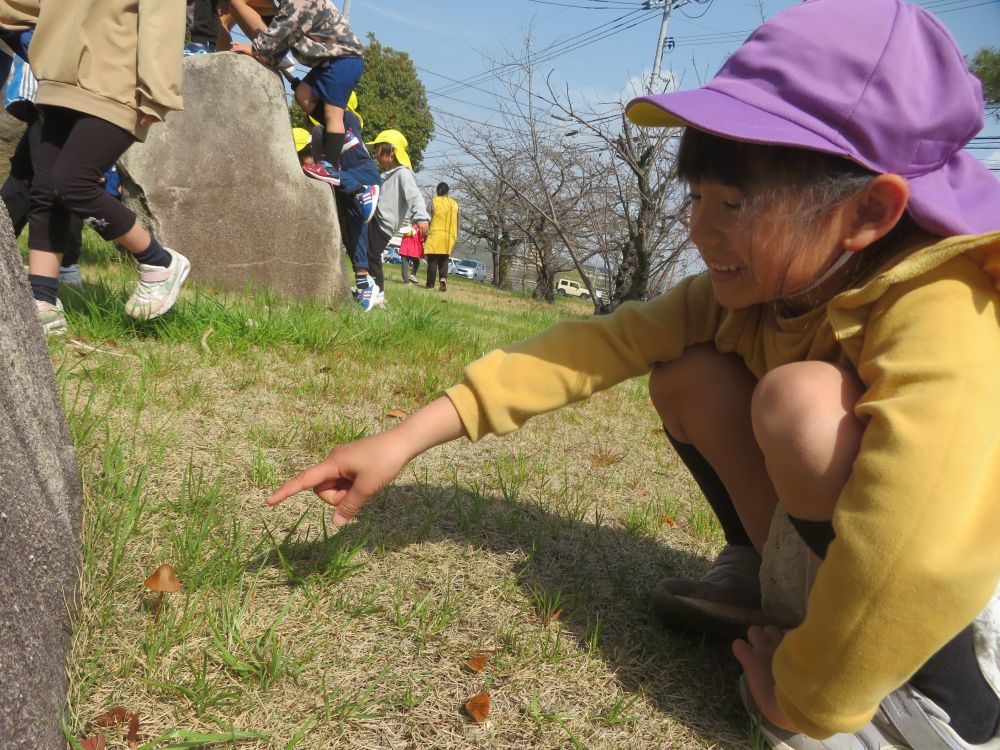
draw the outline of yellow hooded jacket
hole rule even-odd
[[[441,254],[450,255],[456,243],[459,226],[459,207],[457,201],[447,196],[435,196],[431,205],[431,218],[428,235],[424,245],[425,255]]]
[[[779,318],[771,305],[728,310],[715,302],[707,275],[694,276],[647,303],[627,303],[609,316],[560,324],[527,341],[489,353],[466,368],[462,382],[447,390],[472,440],[517,429],[532,416],[572,403],[679,356],[685,347],[705,341],[741,357],[756,377],[787,363],[809,360],[831,361],[856,371],[866,388],[854,411],[865,426],[860,452],[836,506],[833,522],[836,534],[811,590],[805,622],[787,634],[773,660],[777,697],[784,712],[802,730],[815,737],[855,731],[871,719],[881,699],[903,683],[984,609],[1000,582],[1000,296],[1000,231],[985,235],[955,237],[918,246],[820,307],[795,318]]]

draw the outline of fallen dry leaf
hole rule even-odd
[[[139,713],[132,713],[128,715],[129,725],[127,740],[130,750],[137,750],[138,746]]]
[[[671,515],[668,513],[664,513],[661,517],[661,521],[662,525],[669,527],[679,527],[680,523]]]
[[[95,733],[95,734],[85,739],[81,743],[81,747],[85,750],[104,750],[106,742],[105,738],[100,733]]]
[[[123,723],[126,719],[126,714],[125,709],[121,706],[114,706],[107,712],[95,718],[92,722],[94,726],[105,728],[113,727]]]
[[[478,673],[483,671],[487,664],[488,660],[488,655],[484,653],[478,652],[472,655],[466,662],[466,666],[471,670]]]
[[[490,699],[489,695],[486,691],[482,691],[470,699],[465,704],[465,710],[475,722],[481,723],[488,718],[490,707]]]
[[[617,463],[623,459],[623,454],[609,450],[597,450],[588,457],[593,468],[599,468],[606,467]]]
[[[560,615],[563,609],[564,608],[560,607],[552,612],[549,617],[549,621],[555,621]]]
[[[385,411],[385,416],[390,417],[401,419],[405,419],[408,415],[405,411],[398,409],[389,409]]]

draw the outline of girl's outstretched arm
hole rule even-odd
[[[390,484],[408,462],[427,449],[467,435],[458,413],[449,398],[442,396],[416,412],[393,429],[365,439],[335,447],[326,459],[282,484],[265,502],[269,505],[276,505],[303,490],[312,489],[321,500],[336,507],[334,523],[339,526],[347,524],[374,493]]]

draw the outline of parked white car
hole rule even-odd
[[[585,286],[576,281],[564,278],[558,280],[556,287],[556,293],[565,296],[570,296],[577,297],[584,300],[590,300],[591,298],[589,291]],[[603,293],[599,290],[595,290],[598,300],[603,300]]]
[[[449,265],[449,273],[454,275],[463,277],[482,282],[485,281],[486,271],[484,263],[478,260],[455,258],[451,258]]]

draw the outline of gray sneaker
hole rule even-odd
[[[167,312],[175,303],[181,287],[189,272],[191,265],[187,258],[174,250],[165,248],[173,260],[167,268],[139,263],[139,278],[133,294],[127,302],[125,308],[127,315],[139,320],[150,320]]]
[[[58,299],[55,305],[43,301],[35,300],[35,304],[39,323],[42,326],[46,336],[59,335],[66,333],[67,329],[67,322],[61,302]]]
[[[759,579],[760,557],[751,545],[727,545],[704,576],[699,580],[664,578],[657,583],[651,595],[651,605],[656,616],[668,627],[676,627],[710,633],[728,638],[744,637],[750,625],[775,624],[766,618],[761,608],[761,596]]]
[[[856,732],[837,734],[823,740],[814,739],[804,734],[797,734],[778,728],[761,715],[750,693],[745,677],[741,676],[739,683],[739,694],[744,705],[755,720],[768,747],[777,750],[1000,750],[1000,736],[979,745],[971,745],[963,741],[948,725],[948,715],[929,699],[908,685],[899,688],[882,701],[874,719]]]

